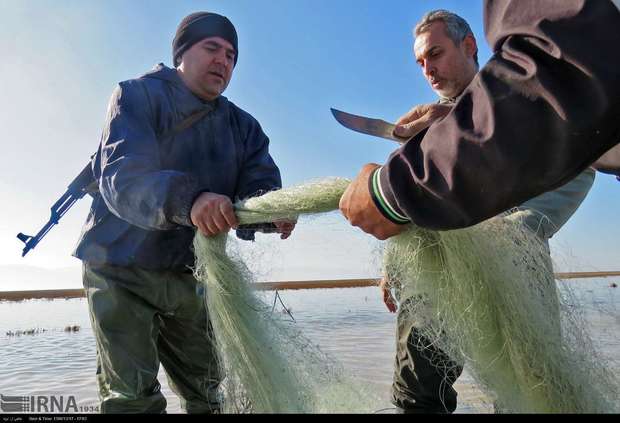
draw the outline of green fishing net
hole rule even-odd
[[[558,293],[547,247],[516,218],[498,217],[466,229],[441,232],[428,231],[414,226],[385,244],[384,272],[401,297],[410,296],[406,312],[424,336],[424,349],[434,344],[451,357],[450,363],[436,361],[438,367],[459,363],[467,365],[477,382],[494,401],[498,409],[508,412],[618,412],[618,378],[608,370],[593,345],[583,321],[565,306],[570,300],[570,290]],[[225,234],[211,239],[198,234],[195,239],[196,277],[207,286],[207,299],[225,381],[225,410],[231,412],[371,412],[379,407],[377,396],[349,377],[339,364],[310,341],[290,322],[270,312],[270,308],[252,288],[253,273],[227,245]],[[337,210],[340,198],[350,182],[346,179],[332,178],[272,192],[235,205],[240,224],[266,222]]]

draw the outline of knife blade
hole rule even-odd
[[[408,139],[399,137],[394,134],[395,125],[382,120],[352,114],[331,108],[331,112],[335,118],[340,124],[349,129],[357,132],[398,142],[402,144],[408,141]]]

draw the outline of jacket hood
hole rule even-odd
[[[155,65],[151,70],[142,75],[142,78],[151,78],[163,80],[171,82],[175,84],[180,84],[184,85],[176,70],[176,69],[168,67],[162,63]]]

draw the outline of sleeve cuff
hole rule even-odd
[[[377,208],[382,214],[382,215],[395,224],[403,225],[411,223],[411,221],[402,211],[398,206],[387,184],[384,167],[381,167],[374,170],[371,174],[369,180],[369,190],[374,203]]]
[[[194,181],[190,181],[184,190],[180,190],[175,194],[173,203],[169,209],[168,220],[176,224],[183,226],[190,227],[194,226],[191,221],[191,213],[192,207],[196,199],[204,192],[208,192],[208,189],[200,188],[198,186]]]

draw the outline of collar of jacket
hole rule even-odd
[[[448,98],[440,97],[438,101],[438,104],[454,104],[457,102],[458,98],[459,97],[452,98]]]
[[[178,111],[182,118],[188,117],[205,109],[212,111],[225,108],[228,102],[227,97],[221,96],[212,101],[204,101],[191,92],[182,80],[175,69],[167,67],[163,63],[159,63],[150,71],[143,75],[143,78],[152,78],[167,81],[171,87],[171,92]]]
[[[440,98],[438,101],[439,104],[456,104],[465,92],[465,88],[464,90],[460,92],[457,96],[451,98],[441,97]]]

